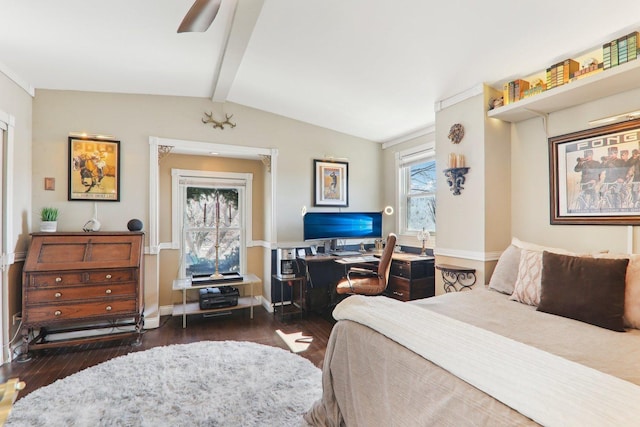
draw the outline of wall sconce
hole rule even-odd
[[[635,111],[629,112],[617,115],[611,116],[589,121],[588,124],[591,125],[600,125],[622,121],[626,121],[635,119],[640,117],[640,109]]]
[[[460,189],[464,189],[463,185],[466,179],[465,176],[470,168],[465,166],[465,160],[464,155],[452,153],[449,156],[449,167],[443,171],[447,180],[449,186],[454,195],[461,195]]]
[[[466,180],[465,175],[469,171],[470,167],[462,167],[460,168],[453,168],[445,169],[444,172],[449,186],[454,195],[459,195],[461,194],[460,190],[465,188],[463,186]]]
[[[394,211],[394,209],[393,207],[389,205],[390,206],[386,206],[383,211],[384,213],[385,214],[391,216],[389,215],[393,215]]]

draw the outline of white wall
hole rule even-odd
[[[10,115],[15,119],[14,152],[13,158],[7,160],[13,164],[14,170],[14,181],[19,190],[14,192],[14,197],[8,207],[12,212],[14,221],[12,230],[13,240],[9,245],[13,252],[21,253],[26,251],[30,229],[31,199],[31,159],[32,151],[31,147],[32,131],[32,96],[0,72],[0,111]]]

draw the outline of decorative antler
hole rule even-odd
[[[208,113],[208,115],[205,111],[204,115],[208,118],[206,120],[202,118],[202,122],[206,124],[208,123],[212,123],[214,129],[217,128],[224,130],[224,125],[229,125],[231,129],[232,128],[233,128],[237,125],[229,120],[233,117],[233,113],[232,115],[225,114],[225,118],[226,117],[224,121],[218,121],[214,119],[213,120],[212,113]]]

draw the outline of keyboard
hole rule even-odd
[[[362,254],[358,251],[332,251],[331,254],[335,256],[341,257],[350,256],[359,256]]]
[[[376,257],[371,255],[366,255],[368,256],[355,256],[343,258],[342,257],[339,261],[340,263],[345,264],[364,263],[379,262],[379,258]]]

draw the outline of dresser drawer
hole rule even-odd
[[[411,298],[411,288],[409,279],[402,278],[394,276],[390,276],[388,285],[386,291],[387,296],[403,301],[409,301]]]
[[[135,297],[137,286],[134,282],[127,284],[100,285],[81,287],[47,288],[43,289],[29,290],[25,295],[25,303],[30,306],[35,304],[39,304],[89,300],[94,299],[125,296]]]
[[[28,287],[54,287],[79,285],[83,283],[83,273],[77,272],[70,272],[68,273],[57,272],[53,273],[33,274],[28,275],[27,284]]]
[[[96,270],[88,272],[88,284],[105,283],[127,282],[135,280],[135,270],[131,269],[123,269],[121,270]]]
[[[403,277],[408,278],[412,278],[424,276],[427,274],[427,263],[419,262],[415,262],[392,260],[390,271],[391,275]]]
[[[61,321],[82,319],[84,320],[93,318],[116,317],[119,315],[136,315],[136,303],[135,299],[125,299],[121,300],[99,301],[80,303],[58,304],[54,304],[38,306],[32,306],[27,309],[25,321],[29,324],[35,324]]]

